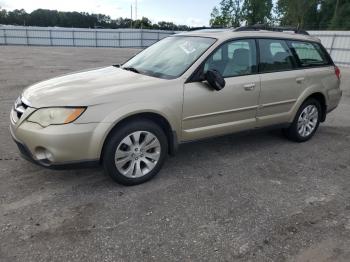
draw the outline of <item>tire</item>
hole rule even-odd
[[[303,103],[299,109],[292,123],[288,128],[283,130],[286,137],[291,140],[297,142],[303,142],[307,141],[313,137],[319,126],[322,113],[321,105],[319,101],[313,98],[310,98]],[[315,109],[317,111],[311,111]]]
[[[118,183],[129,186],[140,184],[145,182],[156,176],[163,164],[167,155],[168,149],[167,137],[161,127],[151,121],[141,119],[125,123],[120,127],[116,129],[108,139],[105,145],[103,153],[103,166],[106,173]]]

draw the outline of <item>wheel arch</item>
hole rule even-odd
[[[151,112],[139,112],[141,113],[137,113],[127,116],[116,123],[109,131],[103,142],[103,144],[100,155],[100,163],[103,159],[104,149],[108,140],[109,140],[114,131],[116,130],[123,125],[127,124],[128,122],[141,120],[147,120],[151,121],[160,126],[163,130],[167,138],[168,144],[168,152],[170,155],[174,155],[176,153],[178,145],[178,140],[177,136],[176,131],[174,131],[170,124],[170,122],[163,116],[157,113]]]
[[[327,108],[326,100],[325,95],[320,92],[315,92],[308,96],[304,101],[304,102],[311,98],[315,99],[319,102],[320,102],[322,112],[321,113],[321,117],[320,121],[323,122],[326,120]]]

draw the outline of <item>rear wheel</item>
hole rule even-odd
[[[126,185],[136,185],[147,181],[154,177],[159,171],[165,159],[168,150],[167,139],[162,129],[156,124],[150,121],[144,120],[139,120],[137,121],[129,122],[116,130],[108,140],[104,150],[103,165],[106,172],[117,182]]]
[[[320,122],[322,112],[321,110],[321,106],[318,100],[311,98],[306,100],[299,109],[292,124],[291,124],[289,128],[284,130],[285,135],[291,140],[298,142],[304,142],[312,138],[315,133],[316,132]]]

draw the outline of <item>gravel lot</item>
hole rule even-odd
[[[8,131],[10,109],[15,99],[25,87],[37,81],[76,70],[119,63],[138,51],[130,49],[59,48],[43,47],[16,47],[0,46],[0,261],[335,261],[350,261],[350,70],[342,69],[344,94],[340,107],[328,116],[327,122],[321,125],[317,134],[311,141],[301,144],[289,142],[282,137],[279,131],[257,132],[227,136],[181,146],[177,155],[168,159],[159,176],[148,183],[134,187],[124,187],[116,184],[99,169],[90,169],[67,171],[54,171],[41,168],[21,159]]]

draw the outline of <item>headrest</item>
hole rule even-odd
[[[274,60],[277,62],[283,63],[288,62],[287,59],[289,56],[290,55],[286,52],[277,52],[274,56]]]
[[[241,49],[237,49],[234,51],[232,59],[234,64],[239,65],[245,66],[249,65],[249,50],[247,49],[239,48]]]

